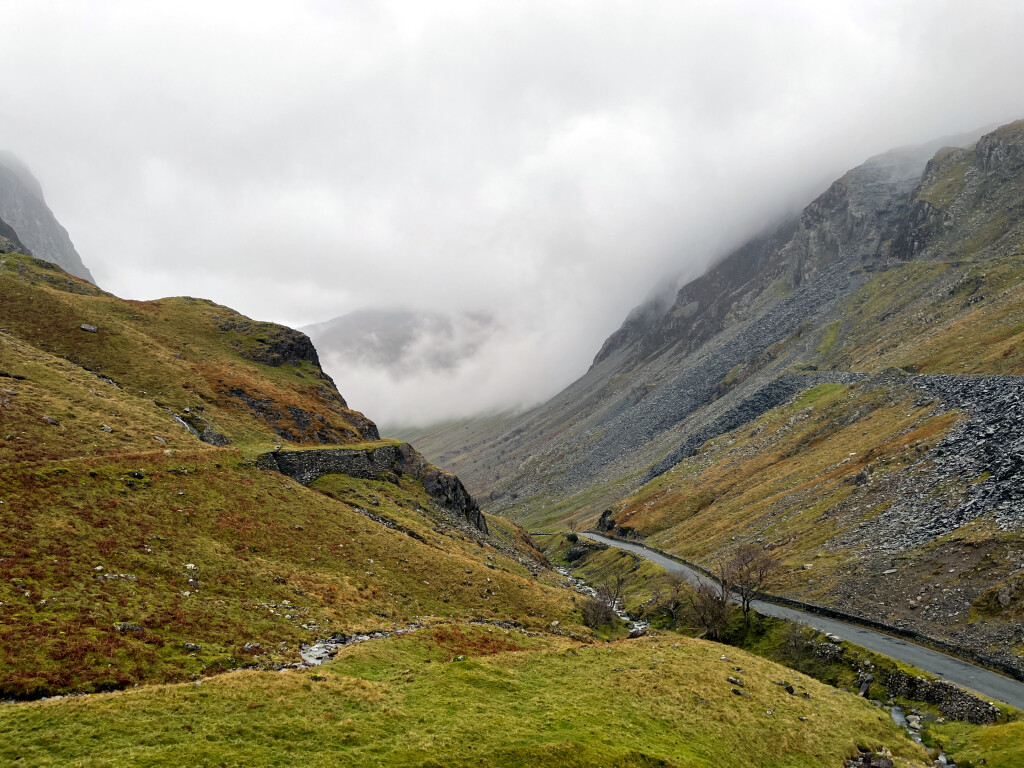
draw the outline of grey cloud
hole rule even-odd
[[[485,311],[500,330],[447,370],[403,381],[339,355],[324,355],[348,400],[384,422],[406,414],[461,415],[470,407],[497,407],[547,396],[585,369],[602,341],[659,280],[696,275],[713,259],[811,198],[841,172],[888,148],[1024,116],[1022,6],[1008,2],[865,2],[627,3],[599,0],[588,3],[327,2],[3,3],[5,43],[0,52],[1,147],[19,154],[43,183],[48,201],[101,286],[132,299],[175,294],[205,295],[254,316],[299,326],[377,307],[398,307],[448,316]]]

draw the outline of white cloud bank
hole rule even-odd
[[[21,155],[44,185],[49,202],[102,286],[130,299],[185,294],[209,297],[258,318],[300,326],[373,306],[492,314],[504,331],[458,371],[395,379],[378,371],[328,364],[350,402],[382,422],[452,416],[546,397],[583,372],[602,341],[660,277],[681,272],[694,275],[730,246],[811,198],[844,170],[885,149],[1023,116],[1024,8],[1019,2],[910,0],[906,2],[460,2],[0,2],[5,45],[0,46],[0,145]]]

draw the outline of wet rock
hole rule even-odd
[[[430,464],[408,444],[382,446],[371,449],[328,448],[299,451],[275,451],[260,455],[256,462],[260,468],[276,471],[307,485],[322,476],[329,474],[342,474],[358,478],[396,482],[404,475],[409,475],[421,481],[434,502],[446,511],[467,522],[484,534],[488,533],[486,521],[477,503],[456,476],[445,472]]]
[[[1004,608],[1008,607],[1012,601],[1011,592],[1009,588],[1004,586],[998,590],[997,599],[1000,605]]]

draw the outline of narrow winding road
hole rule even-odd
[[[943,653],[916,644],[909,641],[837,620],[774,604],[758,601],[752,606],[762,614],[794,621],[824,632],[832,633],[860,646],[922,669],[949,681],[1020,709],[1024,709],[1024,684],[1013,679]],[[582,533],[584,537],[632,552],[649,560],[671,572],[683,574],[692,583],[704,578],[696,571],[639,545],[590,533]]]

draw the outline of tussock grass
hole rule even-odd
[[[35,765],[269,765],[300,764],[362,766],[620,766],[635,765],[741,767],[755,765],[833,768],[863,745],[889,747],[901,766],[924,764],[922,751],[894,729],[886,713],[865,702],[736,649],[676,636],[643,639],[606,645],[582,646],[558,638],[528,637],[496,628],[445,627],[347,648],[312,680],[300,673],[233,673],[196,685],[164,686],[61,702],[13,705],[0,709],[2,728],[10,735],[0,747],[4,760],[22,759]],[[784,676],[811,697],[793,696],[771,682]],[[734,695],[725,677],[740,675],[750,698]]]

